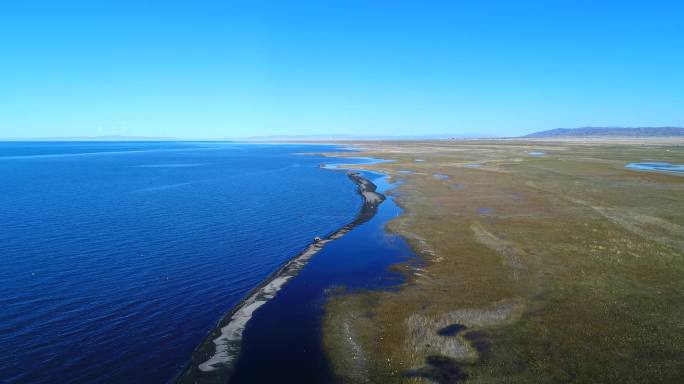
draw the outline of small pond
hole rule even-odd
[[[643,163],[629,163],[624,167],[636,170],[645,171],[665,172],[669,173],[684,174],[684,164],[675,164],[664,162],[645,162]]]

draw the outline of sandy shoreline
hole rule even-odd
[[[323,238],[312,241],[304,250],[281,267],[254,289],[227,314],[221,320],[215,329],[210,332],[205,339],[192,354],[191,361],[172,382],[179,383],[225,383],[229,380],[240,352],[243,332],[247,323],[251,319],[253,312],[273,298],[287,281],[298,274],[311,258],[328,243],[343,236],[357,226],[371,219],[377,211],[379,205],[385,200],[385,196],[377,192],[374,184],[356,172],[347,172],[348,177],[358,186],[357,192],[363,199],[363,204],[356,218],[350,223]]]

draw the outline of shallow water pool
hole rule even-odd
[[[669,173],[684,174],[684,164],[675,164],[664,162],[646,162],[644,163],[629,163],[624,167],[636,170],[645,171],[665,172]]]

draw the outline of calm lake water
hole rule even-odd
[[[211,328],[242,296],[309,243],[314,236],[322,236],[353,220],[361,204],[355,185],[341,172],[320,169],[318,164],[335,160],[295,153],[331,151],[336,149],[328,146],[213,143],[46,143],[20,143],[0,142],[0,330],[0,382],[63,383],[124,382],[165,382],[172,378]],[[324,274],[329,265],[318,264],[323,252],[314,259]],[[370,263],[382,267],[387,263],[375,260]]]
[[[311,261],[298,276],[286,285],[276,296],[257,311],[245,329],[242,350],[236,366],[236,370],[231,380],[231,384],[276,383],[317,384],[334,382],[334,377],[322,347],[321,326],[328,290],[343,287],[347,292],[362,289],[390,289],[404,281],[400,274],[389,269],[391,265],[405,261],[420,263],[404,239],[386,232],[384,227],[387,222],[401,214],[401,210],[390,197],[381,204],[377,213],[371,220],[355,228],[345,236],[328,244]],[[388,183],[386,177],[374,173],[364,172],[364,176],[376,184],[379,192],[383,193],[396,186]]]

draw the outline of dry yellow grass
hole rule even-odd
[[[539,383],[576,382],[684,382],[684,176],[636,171],[624,168],[625,163],[653,160],[684,163],[684,147],[664,144],[497,141],[409,142],[363,143],[364,154],[395,161],[373,166],[405,182],[393,194],[406,213],[388,225],[388,230],[404,235],[425,263],[409,270],[407,283],[397,291],[331,295],[324,325],[324,343],[341,382],[408,382]],[[544,157],[529,156],[528,151],[544,151]]]

